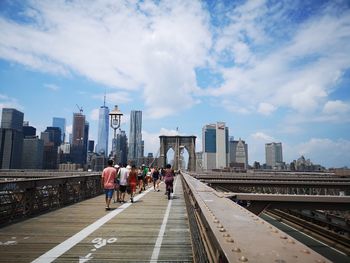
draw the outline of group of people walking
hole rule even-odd
[[[159,169],[158,167],[150,168],[144,165],[140,168],[138,168],[134,165],[114,165],[114,160],[108,160],[108,166],[103,170],[101,178],[101,185],[105,192],[106,210],[110,210],[111,199],[113,198],[115,202],[125,203],[125,196],[127,192],[130,196],[130,200],[133,204],[137,186],[139,194],[140,193],[145,190],[149,183],[153,182],[154,191],[160,192],[159,186],[162,179],[164,180],[166,187],[166,195],[170,201],[173,190],[174,172],[169,163],[164,170],[164,168]]]

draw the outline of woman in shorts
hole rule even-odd
[[[135,165],[132,165],[131,170],[129,173],[128,182],[128,184],[130,188],[130,199],[132,203],[134,202],[133,198],[136,191],[137,179],[138,175],[137,170]]]

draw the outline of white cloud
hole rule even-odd
[[[345,139],[334,139],[334,140],[327,138],[312,138],[307,141],[291,145],[293,144],[282,141],[283,157],[284,162],[289,163],[292,161],[297,159],[303,155],[306,158],[311,160],[315,164],[319,164],[328,168],[331,167],[339,167],[350,166],[350,141]],[[249,150],[249,162],[251,165],[254,161],[258,161],[262,164],[265,163],[265,143],[272,142],[277,142],[273,137],[261,132],[257,132],[251,135],[250,135],[247,141]]]
[[[276,142],[276,141],[272,136],[267,134],[264,132],[259,131],[252,134],[247,138],[246,142],[248,145],[248,161],[251,165],[252,164],[256,161],[260,162],[260,164],[264,164],[265,162],[265,144],[268,143],[272,142]]]
[[[120,104],[124,104],[129,102],[132,101],[131,96],[130,98],[130,93],[125,91],[120,91],[118,92],[111,92],[104,94],[100,93],[102,94],[93,95],[92,98],[96,99],[101,100],[101,106],[105,95],[106,97],[106,104],[111,104],[113,105],[113,109],[109,109],[112,110],[114,109],[114,105],[118,105],[120,109]]]
[[[161,128],[160,131],[159,135],[160,133],[160,135],[169,136],[174,136],[181,135],[178,130],[174,130],[170,129],[169,131],[169,129]]]
[[[163,128],[161,128],[159,132],[155,133],[150,133],[144,130],[142,132],[142,138],[145,142],[145,154],[149,153],[147,152],[152,152],[155,156],[158,151],[160,146],[160,144],[159,136],[163,135],[166,136],[171,136],[180,135],[178,131],[176,130],[171,130]]]
[[[18,23],[0,17],[0,25],[2,32],[0,39],[0,57],[25,65],[32,69],[57,74],[79,74],[98,83],[114,88],[137,91],[138,96],[142,96],[147,110],[153,118],[158,118],[175,113],[179,111],[178,105],[182,105],[181,110],[191,107],[196,101],[193,97],[193,93],[197,90],[194,69],[204,63],[211,44],[211,34],[209,30],[209,16],[202,8],[201,3],[194,1],[162,1],[157,4],[150,2],[142,2],[137,5],[129,2],[93,1],[88,4],[78,1],[53,1],[46,0],[29,2],[32,6],[25,14],[31,18],[32,24]],[[115,93],[116,97],[126,103],[130,101],[129,95],[120,97]]]
[[[322,112],[322,106],[341,80],[344,72],[350,67],[350,57],[346,54],[350,53],[350,37],[349,12],[333,12],[333,3],[328,3],[324,10],[315,14],[300,24],[288,23],[286,14],[289,9],[295,8],[280,3],[267,7],[263,1],[251,4],[249,0],[245,5],[232,10],[229,23],[219,35],[215,44],[215,50],[218,61],[231,62],[230,66],[220,66],[224,81],[221,87],[208,89],[209,93],[224,100],[229,100],[236,110],[242,108],[248,109],[257,108],[259,113],[269,114],[281,108],[290,109],[297,114],[303,114],[308,113],[312,118],[319,117]],[[266,107],[268,103],[276,108]],[[270,13],[274,7],[277,12]],[[229,111],[232,106],[227,105]],[[242,111],[246,113],[255,111]],[[285,35],[282,39],[280,34]]]
[[[60,87],[54,84],[44,84],[45,87],[52,91],[57,91],[61,88]]]
[[[269,115],[276,110],[276,107],[273,105],[269,103],[261,102],[263,103],[260,103],[258,107],[258,111],[260,114],[268,116]]]
[[[152,152],[155,157],[159,149],[160,145],[159,137],[159,133],[150,133],[144,130],[142,132],[142,138],[145,142],[145,153],[147,156],[147,153]]]
[[[24,107],[20,104],[16,98],[13,98],[8,96],[4,94],[0,94],[0,109],[5,108],[14,108],[18,110],[23,111]]]
[[[93,121],[98,121],[99,119],[99,108],[95,108],[97,109],[93,109],[90,113],[90,119]]]
[[[323,113],[328,114],[339,114],[350,113],[350,104],[339,100],[334,100],[336,101],[326,101],[328,102],[324,105],[323,112]]]
[[[255,133],[250,135],[253,139],[266,142],[266,143],[269,142],[273,142],[276,140],[273,137],[262,132],[257,132]]]
[[[299,24],[289,23],[288,11],[295,9],[295,4],[279,2],[274,4],[267,5],[266,1],[249,1],[229,9],[224,4],[216,15],[221,19],[227,18],[225,26],[216,27],[210,24],[210,15],[201,2],[193,1],[169,1],[136,3],[132,2],[94,1],[88,5],[80,1],[37,1],[33,0],[25,13],[33,23],[17,23],[8,19],[0,18],[0,25],[3,34],[0,35],[0,57],[25,65],[32,69],[64,75],[79,74],[98,83],[124,91],[111,92],[106,100],[117,104],[130,102],[136,96],[141,97],[145,105],[144,113],[151,118],[160,118],[178,113],[191,107],[200,101],[194,96],[209,94],[231,102],[224,105],[228,111],[245,114],[256,112],[267,115],[283,107],[302,113],[308,112],[319,113],[329,94],[342,77],[342,73],[349,67],[350,35],[347,12],[334,12],[336,4],[327,2],[323,12],[319,12]],[[195,68],[208,66],[214,67],[215,71],[221,73],[224,81],[221,87],[202,92],[197,88]]]
[[[253,110],[245,107],[246,106],[241,105],[237,105],[234,101],[230,100],[223,99],[221,103],[217,102],[217,105],[222,105],[227,111],[235,113],[244,114],[250,114],[252,111]]]
[[[155,156],[159,149],[160,145],[160,141],[159,136],[163,135],[164,136],[178,136],[176,135],[182,136],[186,136],[186,134],[182,133],[175,129],[170,129],[162,128],[158,131],[160,132],[153,133],[143,130],[142,133],[142,138],[145,142],[145,154],[152,152]],[[200,137],[196,135],[196,151],[201,151],[202,149],[202,141]]]
[[[288,151],[286,153],[286,159],[291,161],[291,160],[299,158],[302,155],[311,160],[315,164],[319,164],[326,167],[341,167],[350,165],[350,141],[343,139],[338,139],[334,140],[326,138],[311,138],[309,141],[298,144],[294,146],[290,146]]]
[[[317,114],[313,114],[313,112],[303,112],[290,114],[286,116],[285,121],[282,125],[293,126],[300,125],[300,124],[313,122],[318,123],[331,123],[338,124],[343,123],[345,124],[350,122],[350,103],[339,100],[333,101],[326,101],[322,108],[320,104],[321,111]],[[280,128],[284,130],[283,126]]]

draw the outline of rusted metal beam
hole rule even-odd
[[[308,187],[312,186],[323,187],[327,188],[328,187],[337,187],[341,188],[350,189],[350,180],[349,182],[337,181],[336,182],[332,181],[326,181],[328,182],[320,181],[295,181],[281,180],[277,181],[261,180],[237,180],[233,179],[229,180],[213,179],[209,179],[204,181],[206,182],[204,183],[213,184],[221,184],[225,185],[229,184],[242,185],[248,185],[252,186],[259,185],[283,186],[300,186],[298,187],[303,186]]]
[[[214,262],[315,262],[330,262],[325,258],[288,235],[269,224],[246,209],[236,204],[229,199],[222,193],[218,192],[185,173],[183,173],[184,179],[198,208],[198,213],[204,226],[205,236],[209,237],[205,242],[211,246],[210,253],[214,258]]]
[[[246,208],[250,211],[257,215],[258,215],[262,212],[267,208],[272,209],[309,209],[342,210],[344,211],[349,210],[350,204],[350,196],[321,196],[299,195],[264,194],[237,193],[225,193],[225,196],[238,203],[244,203]]]
[[[350,178],[344,178],[332,176],[285,176],[273,175],[275,176],[270,175],[270,176],[263,175],[257,176],[259,175],[251,175],[247,174],[241,175],[242,174],[236,175],[237,174],[227,175],[217,175],[213,174],[215,175],[194,175],[194,177],[202,181],[206,182],[210,180],[247,180],[270,181],[314,181],[337,182],[350,182]]]

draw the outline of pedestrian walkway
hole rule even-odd
[[[112,211],[104,211],[104,195],[30,219],[0,229],[0,262],[81,262],[167,262],[171,261],[188,262],[193,262],[190,233],[181,179],[178,175],[175,182],[175,196],[173,200],[168,201],[165,193],[165,186],[161,183],[161,192],[153,192],[153,186],[135,197],[135,203],[112,204]]]

